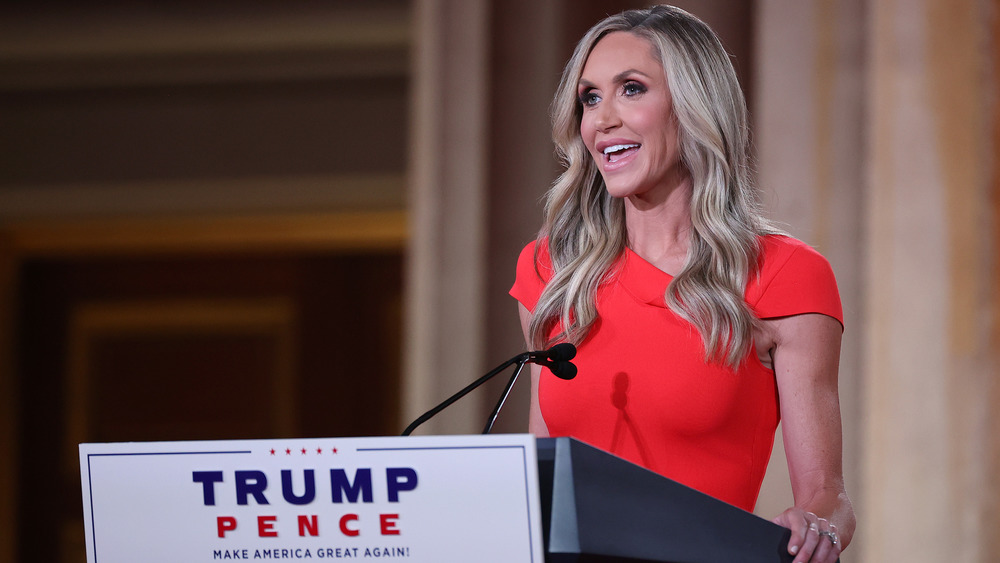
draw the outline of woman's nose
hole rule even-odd
[[[604,132],[612,129],[622,124],[616,108],[614,102],[605,100],[598,106],[596,118],[594,124],[599,131]]]

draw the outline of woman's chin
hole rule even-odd
[[[637,195],[638,191],[636,187],[631,185],[624,185],[617,183],[610,184],[605,181],[606,192],[612,197],[618,199],[623,199],[633,195]]]

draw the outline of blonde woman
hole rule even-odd
[[[851,540],[856,522],[842,477],[838,366],[843,320],[837,284],[827,261],[810,247],[779,232],[760,215],[750,177],[746,106],[729,58],[715,34],[696,17],[670,6],[624,12],[601,21],[584,36],[566,67],[553,103],[553,137],[566,169],[548,193],[545,220],[538,239],[522,251],[512,294],[518,301],[527,344],[536,350],[563,340],[577,344],[578,377],[568,382],[534,366],[529,429],[538,436],[573,436],[746,510],[754,509],[780,418],[796,504],[774,519],[793,531],[788,547],[796,562],[834,562]]]

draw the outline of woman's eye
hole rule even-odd
[[[579,101],[583,106],[587,107],[595,105],[599,102],[600,98],[594,93],[590,91],[586,91],[579,95]]]
[[[632,81],[626,82],[623,86],[623,91],[624,95],[628,96],[632,96],[644,93],[646,89],[643,85],[637,82]]]

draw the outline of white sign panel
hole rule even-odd
[[[543,562],[535,443],[532,435],[500,435],[480,436],[408,437],[80,444],[80,454],[88,563],[184,562],[295,560],[382,560],[412,562]]]

